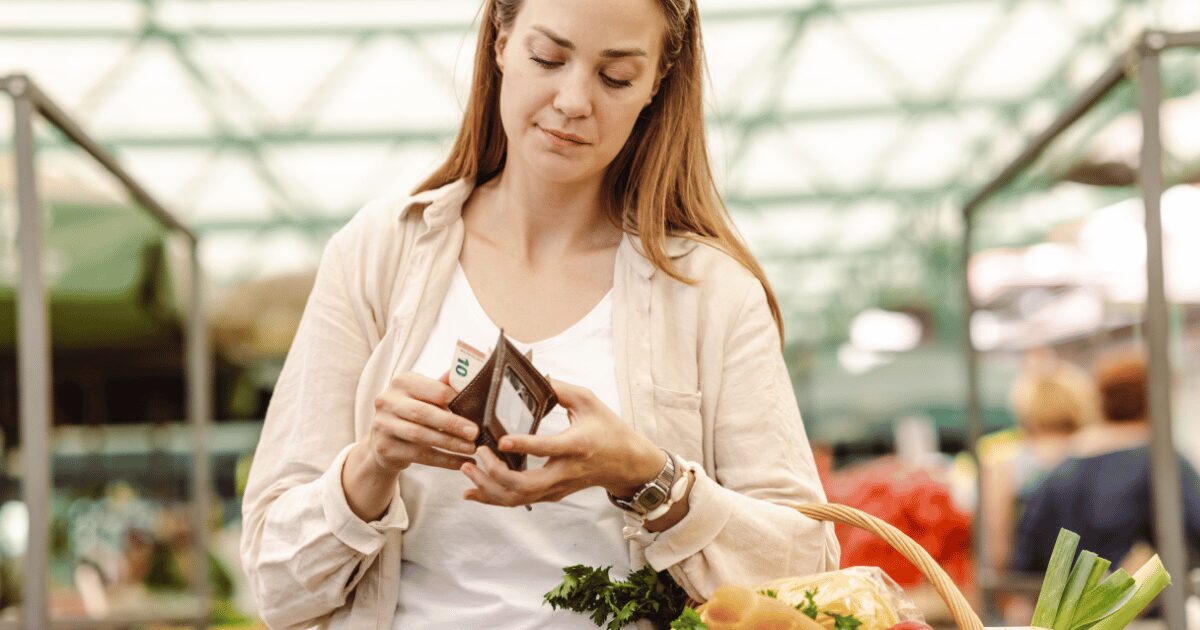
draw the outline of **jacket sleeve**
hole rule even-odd
[[[807,518],[785,504],[826,501],[780,348],[780,339],[760,284],[753,281],[723,343],[721,385],[715,397],[714,450],[714,479],[695,466],[696,479],[689,497],[689,514],[673,527],[658,534],[639,534],[649,564],[656,570],[667,570],[691,596],[704,601],[723,583],[752,586],[771,579],[838,569],[840,550],[832,525]]]
[[[342,606],[383,547],[386,530],[407,527],[407,516],[398,494],[380,521],[365,523],[350,510],[341,483],[341,468],[354,442],[354,407],[357,384],[372,349],[372,317],[362,297],[362,285],[343,255],[353,247],[345,228],[326,247],[296,335],[270,401],[243,500],[242,561],[262,619],[273,629],[308,626]]]

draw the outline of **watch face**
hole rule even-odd
[[[655,485],[651,485],[637,496],[636,501],[641,508],[647,512],[651,511],[664,503],[668,497],[667,493],[662,489]]]

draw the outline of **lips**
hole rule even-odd
[[[583,138],[577,135],[555,130],[544,128],[539,126],[539,129],[553,141],[557,141],[556,144],[562,144],[570,146],[575,146],[589,144]]]

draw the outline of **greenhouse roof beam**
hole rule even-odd
[[[281,37],[285,38],[316,37],[350,38],[365,35],[410,35],[461,34],[471,29],[473,24],[457,20],[443,20],[387,25],[372,24],[352,25],[257,26],[200,27],[172,30],[155,27],[166,34],[202,38],[220,38],[239,37],[260,38]],[[842,15],[924,7],[989,4],[995,0],[909,0],[899,3],[889,0],[869,0],[849,5],[832,6],[827,0],[819,0],[803,7],[745,7],[702,10],[702,19],[707,23],[784,19],[836,13]],[[8,26],[0,29],[0,38],[14,38],[132,39],[143,33],[142,29],[121,28]],[[151,1],[144,4],[152,6],[158,3]],[[80,3],[92,0],[72,0]]]

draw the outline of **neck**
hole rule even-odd
[[[1094,455],[1119,450],[1126,450],[1146,444],[1149,438],[1149,426],[1148,422],[1141,420],[1122,422],[1115,422],[1105,421],[1077,434],[1076,449],[1081,455]]]
[[[530,263],[555,259],[568,252],[589,250],[613,244],[620,233],[606,217],[601,200],[601,179],[577,184],[556,184],[506,168],[500,175],[485,185],[490,200],[476,225],[492,239],[505,242],[506,247]]]

